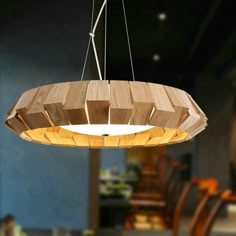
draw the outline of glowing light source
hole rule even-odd
[[[61,128],[77,133],[85,134],[89,135],[102,136],[113,136],[122,135],[133,134],[138,133],[152,128],[155,126],[143,125],[114,125],[110,124],[106,125],[91,125],[87,124],[89,125],[77,125],[61,126]]]
[[[165,21],[167,18],[167,14],[163,12],[158,14],[158,19],[161,21]]]

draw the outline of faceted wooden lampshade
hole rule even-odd
[[[158,84],[142,82],[112,81],[103,80],[93,81],[88,81],[70,82],[47,85],[26,91],[8,113],[6,120],[6,125],[19,136],[26,140],[43,144],[76,147],[103,148],[113,148],[144,147],[171,144],[182,142],[190,139],[206,128],[207,120],[205,115],[188,93],[179,89]],[[73,125],[121,125],[122,134],[102,136],[73,132],[60,127],[62,126],[74,127]],[[144,131],[126,134],[126,127],[136,126],[144,126]],[[96,126],[94,126],[94,134],[96,134]]]

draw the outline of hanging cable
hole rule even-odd
[[[90,34],[92,41],[93,49],[94,53],[97,66],[99,76],[100,80],[102,80],[102,76],[101,71],[99,60],[96,48],[95,39],[94,41],[95,35],[95,33],[97,26],[102,14],[107,2],[107,0],[104,0],[104,1],[101,7],[96,20],[94,25],[93,28],[92,32]]]
[[[104,32],[105,32],[104,39],[104,80],[106,80],[106,76],[107,60],[107,23],[108,7],[106,3],[105,10],[105,17]]]
[[[96,48],[95,39],[95,32],[100,19],[105,7],[105,36],[104,55],[104,79],[106,79],[106,74],[107,58],[107,0],[104,0],[99,12],[96,20],[93,26],[94,10],[95,0],[93,0],[93,5],[91,25],[91,29],[90,36],[88,44],[83,71],[82,74],[81,80],[83,79],[89,51],[91,42],[92,42],[94,54],[97,66],[99,76],[100,80],[102,80],[102,76],[101,71],[99,60]],[[124,0],[122,0],[122,4],[124,16],[125,26],[127,39],[129,52],[130,61],[132,73],[133,81],[135,81],[135,77],[134,70],[132,54],[131,49],[129,33],[127,20],[126,11],[125,7]]]
[[[127,38],[129,53],[131,67],[133,79],[133,81],[135,81],[135,77],[133,63],[131,48],[130,41],[129,33],[128,29],[128,25],[127,21],[126,12],[124,1],[125,0],[122,0],[122,4],[124,16],[125,25]]]
[[[85,69],[87,64],[88,56],[90,48],[91,42],[91,36],[89,36],[88,45],[87,47],[85,59],[82,72],[81,79],[82,80],[83,80],[85,72]],[[91,33],[93,29],[94,14],[95,4],[95,0],[93,0],[92,6],[92,10],[91,23]]]

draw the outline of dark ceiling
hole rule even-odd
[[[234,77],[235,66],[236,62],[236,16],[233,0],[200,0],[196,1],[192,0],[134,0],[136,1],[126,0],[126,4],[127,18],[129,27],[131,46],[133,55],[136,80],[145,81],[152,81],[182,87],[189,90],[194,86],[194,81],[201,76],[211,75],[217,79],[227,79],[229,76]],[[108,0],[108,79],[119,79],[132,80],[131,73],[122,7],[122,0]],[[0,27],[7,27],[8,23],[18,15],[30,10],[34,5],[32,0],[0,0]],[[167,17],[164,21],[159,20],[158,14],[165,13]],[[97,6],[101,4],[102,0],[95,0]],[[155,53],[158,60],[152,60]]]
[[[134,1],[126,1],[128,22],[129,26],[132,49],[137,80],[145,80],[158,82],[173,85],[185,86],[187,83],[189,87],[193,86],[194,79],[203,74],[209,74],[217,79],[225,77],[235,65],[236,53],[236,16],[233,1],[213,0],[209,1],[203,0],[194,1],[188,0],[150,0],[148,1],[140,0]],[[109,3],[109,29],[108,39],[110,42],[108,62],[110,62],[108,76],[115,80],[114,76],[127,78],[127,74],[131,72],[128,59],[128,50],[125,35],[125,31],[121,0],[114,0]],[[158,14],[164,12],[167,16],[165,21],[158,20]],[[158,54],[160,59],[156,61],[153,60],[153,54]]]

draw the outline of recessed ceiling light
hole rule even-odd
[[[156,62],[160,60],[160,55],[155,53],[154,55],[153,53],[153,61]]]
[[[159,13],[158,15],[158,19],[161,21],[165,21],[167,18],[167,14],[162,12],[163,13]]]

